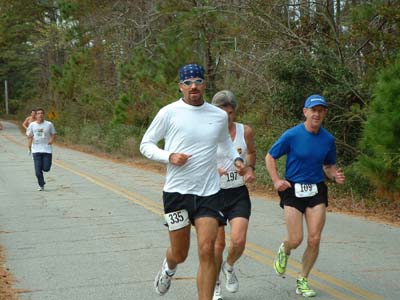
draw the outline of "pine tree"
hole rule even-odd
[[[363,130],[363,136],[361,142],[361,149],[364,153],[360,156],[358,164],[359,171],[363,172],[373,186],[377,188],[378,195],[388,199],[399,200],[400,192],[400,56],[395,63],[380,74],[374,93],[374,97],[371,103],[369,114]]]

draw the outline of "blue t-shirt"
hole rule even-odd
[[[297,183],[314,184],[324,181],[323,165],[332,165],[336,163],[336,147],[334,138],[328,131],[321,127],[318,133],[312,133],[306,130],[305,125],[302,123],[285,131],[282,135],[273,145],[268,153],[275,159],[277,159],[284,155],[287,155],[286,168],[285,176],[287,180]]]

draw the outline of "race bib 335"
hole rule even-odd
[[[164,216],[165,220],[168,225],[169,231],[174,231],[185,227],[189,225],[190,223],[189,217],[188,215],[188,211],[184,209],[173,212],[167,213]]]

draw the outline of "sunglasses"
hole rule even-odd
[[[197,79],[193,80],[188,80],[180,81],[180,83],[188,87],[192,86],[192,84],[196,84],[194,85],[198,86],[204,83],[204,79]]]

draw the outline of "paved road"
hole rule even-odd
[[[187,299],[197,299],[195,280],[197,266],[196,241],[194,232],[192,238],[192,249],[186,262],[180,266],[169,293],[160,299],[153,290],[153,279],[160,266],[168,242],[166,229],[162,225],[161,191],[164,176],[56,146],[52,171],[46,175],[47,184],[44,192],[37,192],[32,160],[27,154],[26,139],[12,123],[4,122],[5,130],[0,131],[0,243],[6,250],[7,266],[17,280],[16,288],[22,289],[21,299],[44,300],[107,300],[126,299],[139,300],[162,299],[168,300]],[[395,300],[400,299],[398,284],[400,277],[400,228],[376,223],[359,218],[329,213],[319,259],[310,278],[311,284],[318,291],[317,299],[326,300],[378,300],[382,299]],[[274,254],[285,232],[281,211],[276,202],[263,198],[253,197],[253,209],[246,253],[236,266],[240,281],[240,291],[234,295],[224,291],[225,299],[266,299],[275,300],[302,299],[294,293],[294,284],[304,246],[292,254],[287,275],[284,279],[277,277],[271,266]]]

